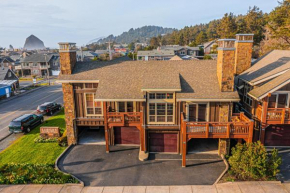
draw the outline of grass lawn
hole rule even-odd
[[[61,147],[56,143],[34,143],[34,139],[39,136],[40,126],[38,127],[34,128],[30,133],[26,134],[17,140],[0,154],[0,166],[9,163],[28,163],[49,164],[53,164],[57,158],[65,149],[65,147]],[[51,117],[41,125],[42,126],[59,126],[62,134],[64,132],[65,128],[64,111],[62,110],[55,116]]]

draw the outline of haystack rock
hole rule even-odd
[[[31,35],[27,38],[26,39],[24,46],[24,49],[29,50],[36,50],[45,49],[45,47],[43,41],[40,40],[40,39],[33,35]]]

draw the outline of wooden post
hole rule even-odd
[[[285,122],[285,108],[283,108],[282,110],[282,114],[281,117],[282,115],[281,120],[281,124],[284,124]]]
[[[182,117],[182,125],[181,123],[182,129],[182,167],[186,167],[186,160],[187,144],[187,136],[186,138],[187,132],[186,123]]]
[[[209,138],[209,123],[207,121],[206,126],[206,138]]]
[[[254,122],[252,119],[250,125],[249,129],[248,138],[247,142],[250,143],[253,141],[253,137],[254,127]]]
[[[108,122],[107,113],[107,108],[106,101],[103,101],[103,109],[104,117],[105,133],[106,149],[106,153],[109,153],[109,135],[108,131],[109,133],[108,125],[107,120]]]
[[[227,130],[226,137],[229,138],[230,138],[230,123],[227,123]]]
[[[269,97],[268,96],[263,99],[262,114],[261,127],[260,140],[263,145],[265,141],[265,130],[267,126],[267,120],[268,104],[268,99]]]

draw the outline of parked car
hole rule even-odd
[[[61,104],[60,104],[53,102],[47,102],[43,104],[38,106],[37,111],[38,114],[47,115],[53,115],[53,113],[61,109]]]
[[[42,123],[43,123],[44,120],[43,115],[27,114],[25,114],[21,116],[17,118],[16,118],[10,122],[9,127],[9,131],[12,133],[17,133],[24,132],[28,133],[32,130],[31,129],[37,126]]]

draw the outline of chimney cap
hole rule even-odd
[[[76,50],[76,43],[66,42],[61,42],[59,43],[58,43],[60,47],[59,50],[61,52],[75,52]]]
[[[70,42],[60,42],[58,43],[59,45],[64,44],[72,44],[76,45],[76,43]]]
[[[254,36],[254,34],[236,34],[236,36],[242,36],[240,35],[245,36]]]
[[[235,41],[237,39],[220,39],[217,41]]]

